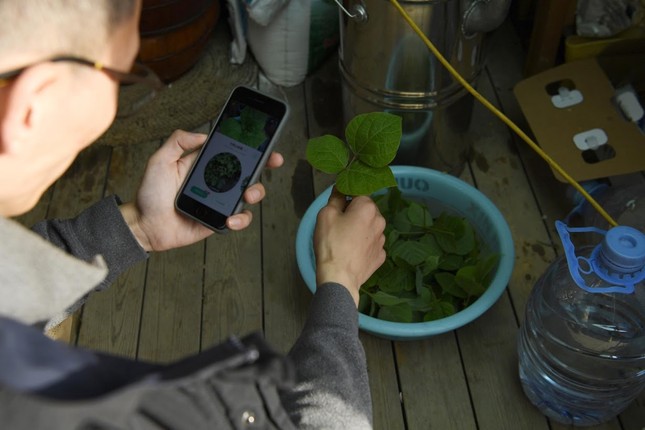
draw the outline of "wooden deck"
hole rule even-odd
[[[263,175],[268,197],[254,212],[254,223],[246,232],[214,236],[190,247],[152,255],[149,260],[125,273],[109,290],[91,295],[76,324],[73,341],[79,345],[139,359],[169,361],[194,353],[233,334],[243,334],[260,329],[278,350],[287,352],[301,330],[311,296],[297,269],[294,241],[299,222],[313,198],[329,184],[329,177],[313,172],[303,157],[308,137],[340,130],[339,83],[332,64],[309,78],[303,85],[283,90],[293,111],[278,147],[287,160],[283,168]],[[472,140],[475,154],[461,177],[474,184],[495,203],[507,219],[515,241],[516,265],[506,293],[488,312],[467,327],[422,341],[392,342],[361,333],[367,354],[376,429],[537,430],[564,429],[541,416],[524,397],[517,376],[516,337],[528,295],[534,282],[560,250],[552,224],[570,209],[564,197],[566,186],[556,181],[547,166],[497,119],[479,104],[475,106]],[[106,194],[117,193],[125,200],[133,198],[147,159],[162,142],[157,141],[128,146],[94,146],[83,152],[69,171],[51,188],[37,208],[20,219],[29,224],[45,217],[69,217]],[[521,77],[524,54],[511,28],[507,24],[491,36],[486,67],[477,85],[483,94],[526,129],[511,89]],[[645,425],[645,395],[617,419],[597,428],[610,430],[641,430]]]

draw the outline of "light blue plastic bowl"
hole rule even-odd
[[[484,294],[470,306],[451,316],[434,321],[414,323],[400,323],[381,320],[359,313],[359,329],[383,338],[394,340],[413,340],[426,338],[462,327],[479,317],[497,301],[506,288],[514,266],[514,246],[509,226],[497,207],[483,194],[475,188],[456,177],[427,168],[410,166],[392,166],[392,170],[402,193],[405,197],[426,202],[432,214],[436,216],[443,211],[462,216],[468,219],[490,251],[499,253],[501,256],[490,285]],[[313,249],[313,233],[318,212],[327,202],[331,191],[331,186],[315,199],[306,212],[299,226],[296,239],[296,249],[297,261],[301,275],[312,293],[316,290],[315,271],[315,259]]]

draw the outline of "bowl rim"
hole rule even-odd
[[[359,312],[359,328],[374,335],[395,340],[409,340],[420,339],[447,332],[466,325],[480,316],[494,304],[506,289],[513,270],[515,257],[514,246],[510,229],[506,220],[489,198],[475,187],[452,175],[428,168],[416,166],[396,166],[390,166],[395,177],[399,175],[414,175],[442,180],[442,184],[456,191],[466,194],[478,203],[489,217],[501,221],[495,224],[499,240],[501,258],[494,277],[484,294],[466,308],[448,317],[428,322],[404,323],[381,320]],[[310,291],[314,293],[316,289],[315,270],[311,268],[310,250],[313,230],[318,212],[327,202],[333,186],[332,184],[316,197],[305,213],[298,228],[296,239],[296,258],[301,275]]]

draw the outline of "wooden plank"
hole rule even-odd
[[[53,189],[52,197],[47,214],[47,218],[67,218],[74,217],[84,209],[99,200],[103,194],[108,165],[111,155],[111,148],[99,146],[90,146],[79,154],[75,161],[66,172],[56,183]],[[54,338],[70,344],[75,344],[77,339],[78,319],[82,310],[80,310],[49,334]]]
[[[365,350],[373,413],[373,429],[378,430],[393,430],[405,428],[402,406],[402,399],[397,376],[397,369],[393,351],[393,341],[382,339],[366,333],[361,332],[359,336]]]
[[[548,164],[514,132],[509,131],[519,156],[520,165],[530,179],[531,190],[535,195],[538,204],[538,208],[548,232],[551,241],[540,244],[542,246],[549,246],[551,242],[555,247],[557,254],[561,254],[562,246],[554,224],[557,219],[562,220],[574,206],[567,194],[573,192],[573,187],[557,180]],[[531,135],[531,130],[522,113],[516,98],[513,93],[513,88],[522,78],[521,64],[524,57],[524,53],[519,40],[508,24],[504,24],[500,28],[490,35],[489,45],[496,48],[489,50],[486,62],[486,66],[495,91],[496,98],[504,113],[527,134]]]
[[[225,235],[215,234],[206,240],[202,325],[202,349],[221,342],[233,335],[240,337],[255,331],[262,331],[262,282],[261,211],[259,205],[248,207],[253,215],[252,225],[240,232],[230,232]],[[212,121],[207,128],[201,128],[200,132],[209,133]]]
[[[167,362],[179,359],[199,351],[201,340],[201,326],[204,259],[204,241],[193,245],[159,253],[152,253],[148,263],[138,350],[138,358],[156,362]]]
[[[159,253],[152,253],[148,262],[148,268],[146,277],[137,356],[142,359],[158,362],[167,362],[179,359],[198,352],[202,343],[202,302],[204,291],[205,250],[206,242],[202,241],[192,245]],[[207,134],[211,126],[210,122],[192,131]]]
[[[557,54],[565,26],[571,22],[573,18],[575,10],[575,0],[543,0],[537,2],[534,22],[527,57],[525,68],[525,75],[530,76],[555,66]]]
[[[394,358],[392,342],[372,336],[366,333],[361,333],[360,337],[366,353],[368,372],[373,409],[373,424],[375,429],[386,429],[391,430],[404,428],[404,423],[396,365]],[[318,71],[307,79],[305,83],[307,108],[308,137],[315,137],[327,134],[331,134],[344,139],[344,127],[342,115],[342,106],[340,81],[337,56],[331,56],[321,67]],[[334,176],[313,170],[314,184],[314,195],[318,195],[334,182]]]
[[[306,138],[306,111],[303,84],[293,87],[284,89],[284,96],[290,106],[290,116],[278,143],[278,150],[284,155],[285,163],[281,168],[274,171],[265,171],[263,182],[267,191],[267,197],[262,204],[262,246],[265,337],[276,350],[284,353],[290,349],[299,335],[306,317],[311,295],[300,275],[296,260],[295,249],[295,239],[298,226],[304,212],[312,200],[311,170],[304,159]]]
[[[477,428],[469,396],[468,386],[462,365],[455,332],[449,332],[426,340],[405,342],[396,342],[397,365],[402,391],[407,426],[411,429],[465,430]]]
[[[509,225],[515,245],[515,265],[509,286],[514,308],[521,322],[528,295],[535,282],[553,260],[555,256],[548,233],[542,221],[539,208],[531,190],[531,184],[524,171],[506,126],[489,112],[482,104],[476,102],[473,114],[476,119],[473,123],[475,161],[471,165],[477,187],[493,201],[501,212]],[[480,92],[496,105],[495,97],[491,83],[486,73],[479,82]]]
[[[74,344],[77,337],[81,314],[81,310],[77,310],[75,313],[68,317],[56,326],[46,330],[45,335],[52,339],[60,341],[69,344]]]
[[[124,273],[107,289],[92,295],[84,306],[82,322],[80,326],[78,344],[85,347],[131,358],[136,357],[145,279],[147,264],[143,261]],[[135,145],[115,146],[113,150],[108,177],[106,195],[116,194],[125,202],[134,200],[149,157],[157,150],[161,141],[152,141]]]
[[[259,207],[252,207],[253,222],[248,228],[240,232],[231,232],[226,235],[217,234],[208,239],[206,245],[205,268],[202,326],[202,347],[204,348],[223,341],[231,335],[241,337],[248,333],[262,330],[262,268],[261,215]]]
[[[552,248],[542,247],[541,243],[550,243],[543,225],[527,178],[521,168],[506,127],[480,104],[475,103],[471,130],[476,157],[471,166],[476,187],[490,198],[502,213],[509,225],[514,238],[516,255],[515,266],[509,284],[511,302],[508,294],[503,295],[495,305],[476,321],[458,330],[459,343],[478,425],[482,430],[503,428],[516,429],[539,429],[548,427],[547,421],[530,403],[523,394],[518,378],[516,346],[517,324],[515,313],[522,317],[526,300],[535,279],[543,272],[554,256]],[[495,99],[495,93],[485,73],[478,83],[479,91],[492,103]]]
[[[549,429],[547,421],[532,405],[524,395],[519,381],[516,348],[516,337],[517,331],[511,324],[514,318],[513,312],[508,295],[503,295],[494,306],[474,322],[458,330],[458,338],[478,426],[481,430],[492,429],[525,430]]]

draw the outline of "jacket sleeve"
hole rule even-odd
[[[117,196],[110,196],[98,202],[81,213],[75,218],[62,220],[58,219],[43,221],[33,226],[32,230],[54,245],[79,259],[89,262],[93,260],[95,256],[101,255],[106,263],[109,271],[107,276],[96,289],[103,289],[110,285],[119,275],[136,263],[147,258],[148,254],[140,246],[127,225],[118,208],[119,200]]]
[[[372,416],[371,400],[367,372],[365,353],[358,335],[358,312],[350,294],[342,285],[331,283],[319,285],[312,301],[308,318],[299,338],[288,355],[296,367],[298,381],[296,385],[291,391],[281,393],[282,402],[296,426],[303,429],[367,429],[371,428]]]

